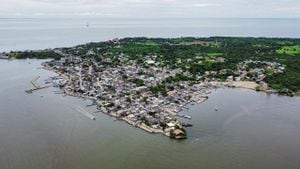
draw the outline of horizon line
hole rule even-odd
[[[1,17],[0,15],[0,19],[91,19],[95,18],[100,19],[300,19],[300,17],[122,17],[116,16],[112,17],[94,16],[56,16],[58,17],[52,16],[39,16],[13,17]]]

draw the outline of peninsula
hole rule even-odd
[[[187,138],[186,127],[191,125],[181,122],[180,118],[192,118],[182,113],[185,106],[191,102],[202,103],[208,96],[210,89],[222,86],[243,87],[265,92],[282,94],[292,96],[299,94],[300,86],[300,39],[258,38],[237,38],[225,37],[191,38],[175,38],[171,39],[155,38],[133,38],[115,39],[104,42],[90,43],[73,47],[31,51],[3,53],[1,57],[18,58],[52,58],[54,59],[43,64],[44,68],[54,71],[61,77],[53,80],[53,84],[59,87],[68,95],[92,99],[100,110],[104,113],[125,121],[132,125],[152,133],[159,133],[177,139]]]

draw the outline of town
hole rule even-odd
[[[293,84],[293,80],[283,82],[280,78],[287,78],[294,70],[294,63],[286,62],[279,63],[280,59],[271,59],[288,55],[279,53],[272,49],[269,53],[259,51],[269,50],[266,44],[266,49],[259,49],[265,45],[258,45],[244,46],[248,51],[244,57],[243,52],[238,53],[240,49],[225,44],[248,41],[248,43],[266,43],[265,40],[218,38],[199,38],[158,39],[138,38],[125,38],[96,43],[90,43],[67,48],[61,48],[32,51],[4,53],[2,57],[17,58],[52,58],[54,59],[43,64],[44,68],[56,72],[61,78],[51,79],[54,86],[60,87],[66,95],[91,99],[100,111],[151,133],[158,133],[176,139],[188,138],[186,128],[193,125],[189,123],[183,123],[183,118],[188,119],[193,118],[184,111],[189,104],[202,103],[208,98],[211,90],[217,88],[225,86],[230,87],[241,87],[269,93],[275,93],[293,96],[297,91],[299,86]],[[274,43],[274,39],[269,42],[267,43]]]
[[[111,67],[99,64],[93,59],[84,59],[72,56],[62,58],[61,60],[54,60],[43,64],[47,68],[53,70],[65,78],[56,84],[65,90],[63,91],[69,95],[88,98],[94,100],[99,109],[104,113],[123,120],[134,126],[138,127],[152,133],[160,133],[173,138],[179,139],[186,138],[186,132],[185,128],[187,124],[181,123],[178,119],[178,112],[182,111],[184,106],[191,102],[196,102],[200,103],[207,99],[206,95],[209,89],[208,84],[196,84],[192,85],[185,81],[181,81],[177,83],[168,83],[168,78],[182,76],[180,69],[175,69],[159,68],[155,66],[155,63],[150,56],[145,62],[147,66],[142,66],[133,60],[129,60],[125,55],[119,55],[118,57],[121,62],[121,66],[115,66]],[[192,118],[187,115],[180,115],[184,118]]]
[[[161,67],[159,60],[157,55],[147,55],[141,60],[131,59],[128,55],[121,53],[113,58],[118,60],[117,64],[113,61],[111,57],[103,57],[97,60],[92,57],[82,57],[71,54],[66,54],[62,49],[55,49],[54,52],[62,56],[60,60],[54,60],[44,63],[45,67],[56,72],[64,78],[55,84],[63,89],[66,94],[78,97],[82,97],[92,99],[100,110],[104,113],[125,121],[132,125],[140,128],[151,133],[159,133],[177,139],[186,138],[186,127],[192,125],[180,122],[179,118],[184,118],[191,119],[189,115],[180,113],[186,105],[192,102],[201,103],[207,99],[207,95],[211,89],[219,86],[211,82],[222,81],[214,76],[225,74],[232,70],[223,69],[219,71],[206,71],[203,75],[193,76],[189,71],[184,71],[180,68],[172,68],[168,66]],[[235,76],[227,76],[226,82],[247,80],[256,81],[260,90],[265,90],[269,89],[266,83],[262,81],[266,78],[264,66],[268,69],[270,73],[282,73],[285,67],[280,64],[271,62],[264,62],[248,60],[238,64],[237,70],[233,71]],[[223,62],[226,60],[221,57],[212,57],[213,62]],[[85,55],[94,55],[93,51],[89,50]]]

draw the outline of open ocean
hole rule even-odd
[[[86,107],[91,101],[54,93],[60,89],[54,88],[49,88],[28,94],[24,91],[32,87],[29,81],[41,75],[40,84],[49,77],[55,76],[55,73],[42,69],[40,64],[46,60],[24,59],[22,60],[0,60],[0,169],[300,169],[300,97],[290,97],[273,95],[244,89],[217,89],[210,94],[208,100],[202,104],[189,105],[185,113],[193,117],[190,122],[195,126],[188,128],[188,139],[179,141],[159,135],[150,134],[99,112],[95,112],[97,107],[92,106]],[[158,37],[201,36],[240,36],[287,37],[300,38],[300,19],[172,19],[168,20],[72,19],[0,19],[0,51],[38,49],[70,46],[93,41],[102,41],[117,37],[140,36]],[[97,120],[92,120],[76,110],[79,106],[95,116]]]
[[[265,37],[281,37],[300,38],[300,19],[115,19],[98,19],[94,18],[66,19],[18,19],[0,18],[0,51],[21,50],[42,49],[46,48],[65,47],[95,41],[101,41],[115,38],[144,36],[151,37],[170,37],[193,36],[197,37],[218,36],[242,36]]]

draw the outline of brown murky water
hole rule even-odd
[[[46,78],[55,74],[39,68],[42,61],[34,60],[16,60],[12,61],[0,60],[0,169],[7,169],[119,169],[154,169],[234,169],[283,169],[300,169],[300,98],[281,97],[242,89],[219,89],[213,92],[207,102],[200,105],[191,105],[185,113],[191,115],[194,126],[188,130],[189,136],[187,140],[179,141],[171,140],[165,137],[146,133],[141,130],[128,125],[124,122],[117,121],[101,113],[95,113],[95,107],[85,107],[91,102],[71,97],[64,97],[53,92],[58,90],[52,87],[29,95],[23,91],[31,87],[30,80],[41,75],[40,84]],[[79,105],[97,117],[94,121],[75,110]],[[219,111],[214,111],[216,106]]]

